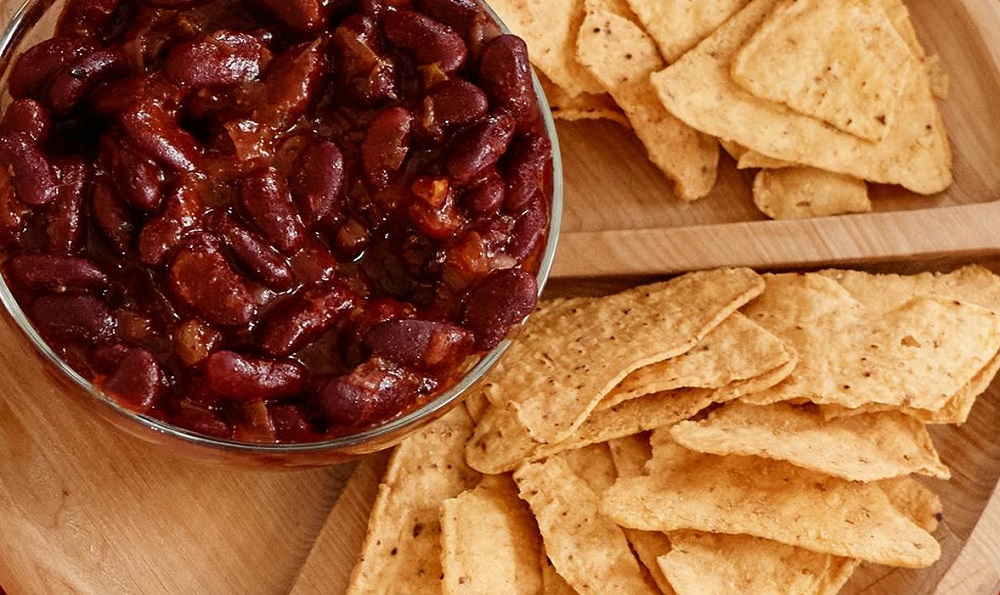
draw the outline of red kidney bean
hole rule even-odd
[[[138,251],[141,261],[150,266],[157,266],[163,263],[175,247],[179,245],[189,231],[200,223],[205,209],[204,202],[197,179],[187,179],[181,181],[172,192],[166,202],[166,206],[160,215],[146,223],[139,235],[138,244]]]
[[[339,211],[345,192],[345,167],[342,153],[335,143],[327,140],[319,140],[308,145],[300,154],[295,164],[295,171],[290,180],[290,189],[306,227],[312,227],[328,220],[335,211]]]
[[[401,169],[409,151],[410,134],[413,118],[410,112],[402,107],[393,107],[379,111],[370,123],[361,144],[361,154],[362,168],[366,181],[373,190],[381,190],[388,186],[394,175]]]
[[[124,254],[129,251],[135,234],[135,225],[132,215],[121,203],[117,197],[112,183],[108,176],[99,175],[95,177],[91,198],[91,210],[100,230],[111,245],[112,249],[119,254]]]
[[[170,106],[179,104],[183,95],[182,91],[161,73],[128,76],[118,79],[109,80],[99,85],[94,91],[90,99],[90,103],[95,112],[103,116],[116,118],[129,107],[144,100],[156,100]]]
[[[504,208],[507,212],[518,213],[525,209],[529,202],[538,190],[543,187],[550,160],[552,146],[548,138],[538,133],[530,133],[514,140],[499,164],[499,168],[506,182],[506,193]]]
[[[427,236],[434,239],[443,240],[451,237],[464,226],[465,220],[458,211],[447,178],[422,176],[414,180],[411,186],[411,193],[414,198],[408,209],[409,218],[419,230]]]
[[[319,240],[309,238],[305,244],[290,260],[294,277],[303,285],[307,285],[329,281],[337,275],[337,259],[330,250]]]
[[[319,392],[319,407],[328,422],[337,426],[349,428],[364,427],[389,417],[405,408],[416,400],[419,390],[425,388],[424,378],[379,358],[373,358],[357,366],[350,373],[330,379]]]
[[[327,24],[327,13],[323,3],[319,0],[255,0],[255,3],[274,16],[277,20],[290,29],[301,32],[314,32],[322,30]]]
[[[166,377],[154,355],[144,348],[128,348],[116,369],[104,382],[100,387],[111,397],[124,404],[141,412],[147,412],[154,406],[165,391],[166,385]]]
[[[100,158],[115,184],[120,196],[127,205],[142,211],[151,212],[159,208],[163,195],[163,171],[155,162],[141,154],[124,135],[106,133],[101,136],[100,145]]]
[[[223,87],[253,81],[259,77],[266,62],[270,57],[270,53],[259,39],[246,33],[223,29],[191,39],[182,41],[173,46],[166,57],[165,72],[170,80],[182,87]]]
[[[58,19],[55,31],[56,36],[92,38],[100,37],[108,33],[121,0],[67,0]]]
[[[486,168],[494,165],[507,148],[513,137],[515,124],[512,117],[502,114],[492,114],[458,133],[448,148],[444,166],[446,173],[456,186],[462,186],[472,181]]]
[[[187,132],[181,129],[177,121],[161,100],[154,98],[145,98],[131,105],[122,112],[120,119],[125,131],[138,148],[150,156],[176,171],[185,172],[196,172],[201,153],[197,141]]]
[[[230,438],[233,433],[232,425],[221,416],[219,412],[202,403],[190,398],[181,398],[173,411],[168,411],[168,422],[178,427],[183,428],[200,435],[224,439]]]
[[[35,143],[41,143],[45,141],[51,129],[51,118],[46,108],[37,101],[29,98],[17,99],[9,105],[0,123],[0,133],[23,132]]]
[[[488,109],[488,102],[486,96],[475,84],[459,79],[451,79],[437,85],[430,90],[423,104],[422,126],[433,135],[438,136],[449,130],[472,123],[485,115]]]
[[[548,210],[545,197],[541,192],[536,192],[523,213],[516,220],[507,245],[504,252],[519,261],[526,259],[536,247],[544,236],[548,223]]]
[[[487,168],[481,178],[469,186],[462,194],[460,202],[474,218],[483,219],[493,216],[499,210],[505,199],[505,182],[495,168]]]
[[[200,234],[180,249],[170,266],[168,280],[172,294],[209,322],[221,326],[245,326],[256,316],[256,310],[251,289],[243,278],[231,268],[215,241],[206,234]]]
[[[34,207],[46,205],[54,199],[58,190],[56,173],[48,158],[27,133],[16,131],[0,134],[0,160],[9,167],[9,173],[13,174],[13,185],[19,201]]]
[[[314,429],[302,407],[290,404],[279,403],[268,406],[277,439],[284,442],[296,442],[301,443],[315,441],[322,437]]]
[[[14,282],[31,289],[43,289],[61,292],[68,290],[99,290],[108,286],[109,281],[107,276],[98,266],[88,259],[79,256],[21,253],[10,257],[6,263],[6,270]]]
[[[467,55],[467,49],[463,38],[451,28],[421,13],[409,10],[397,10],[386,13],[382,19],[382,29],[387,39],[398,48],[412,56],[418,65],[435,65],[447,74],[458,70],[464,65]]]
[[[37,297],[30,309],[32,319],[38,326],[43,335],[82,340],[90,343],[111,338],[115,330],[115,319],[104,301],[91,295],[79,294],[54,294]]]
[[[178,10],[198,5],[204,3],[206,0],[141,0],[145,3],[152,5],[174,10]]]
[[[174,352],[186,366],[194,366],[205,360],[222,339],[222,333],[198,318],[191,318],[182,322],[173,332],[173,340]]]
[[[211,390],[220,396],[225,398],[242,401],[269,399],[293,395],[301,391],[305,387],[306,374],[305,369],[299,364],[293,362],[251,357],[226,350],[213,352],[205,361],[205,377]]]
[[[519,269],[503,269],[492,273],[470,292],[464,307],[462,317],[463,324],[474,333],[476,349],[491,349],[503,340],[512,326],[518,323],[533,310],[537,301],[537,283],[535,277]]]
[[[342,90],[355,102],[365,106],[372,106],[399,97],[399,89],[397,79],[397,69],[395,63],[384,55],[379,41],[379,36],[374,23],[370,18],[359,15],[352,15],[345,18],[332,34],[331,52],[336,69],[334,74],[338,88]]]
[[[72,253],[80,247],[83,237],[83,223],[81,219],[85,187],[89,182],[89,164],[80,157],[66,159],[56,165],[59,176],[57,196],[45,211],[45,244],[50,253]]]
[[[294,278],[291,267],[277,251],[250,231],[245,229],[225,214],[221,213],[213,218],[211,227],[219,236],[234,259],[245,267],[252,277],[274,290],[283,291],[291,288]]]
[[[46,96],[49,104],[56,113],[69,113],[103,81],[124,76],[129,73],[129,65],[123,52],[115,47],[108,49],[99,49],[72,60],[56,72],[51,78]]]
[[[473,341],[471,333],[460,326],[447,322],[412,319],[383,322],[370,329],[363,340],[375,355],[411,368],[426,370],[433,370],[456,365],[471,353]]]
[[[95,49],[92,43],[84,39],[67,37],[54,37],[34,45],[18,57],[12,68],[8,84],[8,91],[14,99],[29,98],[42,99],[48,82],[62,67],[81,56],[90,53]]]
[[[519,37],[507,34],[496,37],[485,43],[482,49],[479,67],[479,83],[489,98],[493,107],[511,115],[520,127],[528,126],[538,118],[538,110],[534,92],[527,46]]]
[[[277,129],[285,129],[306,112],[320,88],[328,65],[326,37],[311,42],[299,44],[290,48],[272,60],[265,74],[266,100],[256,109],[255,118]]]
[[[466,35],[475,22],[481,11],[473,0],[415,0],[414,5],[421,11],[433,19],[442,23],[457,31],[461,35]]]
[[[359,297],[343,283],[334,282],[312,287],[291,296],[271,309],[260,323],[259,343],[262,350],[271,356],[280,357],[293,353],[312,343],[359,304]]]
[[[254,170],[240,180],[238,192],[240,205],[247,214],[254,225],[269,242],[285,254],[294,254],[305,242],[306,230],[293,205],[290,191],[284,178],[273,166]]]

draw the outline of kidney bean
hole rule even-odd
[[[177,105],[181,101],[183,93],[161,73],[153,73],[144,75],[134,75],[106,81],[96,87],[90,99],[90,105],[96,113],[103,116],[116,118],[129,107],[147,98],[153,98],[167,105]]]
[[[507,148],[513,137],[515,124],[512,117],[502,114],[492,114],[456,134],[447,151],[443,168],[455,186],[462,186],[472,181],[486,168],[494,165]]]
[[[162,213],[145,224],[139,235],[138,244],[138,252],[141,261],[150,266],[157,266],[163,263],[176,246],[178,246],[190,230],[200,223],[205,207],[199,182],[193,177],[181,181],[170,194]]]
[[[362,168],[365,179],[371,188],[377,191],[388,186],[393,176],[401,169],[409,151],[410,134],[413,118],[410,112],[402,107],[393,107],[379,111],[370,123],[361,144],[361,156]]]
[[[0,134],[0,160],[9,167],[8,173],[13,175],[13,185],[19,200],[27,205],[35,207],[46,205],[54,199],[58,190],[56,173],[48,158],[27,133],[18,131]]]
[[[479,83],[489,98],[493,107],[507,113],[513,117],[521,129],[534,122],[538,116],[537,102],[535,98],[527,47],[523,40],[516,36],[507,34],[496,37],[485,43],[482,49],[479,66]]]
[[[548,211],[544,195],[540,192],[536,192],[526,209],[516,220],[507,245],[504,252],[519,261],[523,260],[529,256],[544,236],[548,221]]]
[[[32,212],[31,208],[17,199],[11,180],[5,168],[0,168],[0,244],[5,248],[21,244],[25,229],[25,224]]]
[[[194,318],[189,318],[180,323],[174,331],[172,336],[174,352],[186,366],[194,366],[204,361],[220,342],[222,338],[222,334],[200,319]]]
[[[251,289],[240,275],[232,269],[214,240],[206,234],[199,234],[180,249],[169,268],[168,281],[172,294],[209,322],[221,326],[245,326],[256,316],[256,310]]]
[[[35,143],[41,144],[46,140],[51,129],[51,118],[46,108],[37,101],[29,98],[22,98],[14,101],[9,105],[0,123],[0,133],[23,132]]]
[[[443,240],[451,237],[464,226],[465,222],[455,205],[453,194],[446,178],[439,177],[421,176],[414,180],[411,186],[411,193],[414,198],[407,211],[410,219],[418,229],[428,237],[439,240]]]
[[[116,48],[107,48],[93,51],[70,61],[53,75],[48,85],[47,101],[56,113],[68,113],[92,92],[101,82],[126,75],[129,71],[129,65],[123,52]]]
[[[350,15],[335,29],[332,35],[331,51],[335,68],[334,75],[339,89],[343,90],[353,102],[366,106],[371,106],[400,97],[395,63],[383,54],[375,24],[370,18],[359,15]]]
[[[299,392],[304,388],[306,377],[305,369],[299,364],[293,362],[251,357],[230,351],[225,350],[212,353],[205,361],[205,377],[211,390],[221,397],[242,401],[269,399],[293,395]]]
[[[329,281],[337,275],[337,259],[325,245],[317,239],[309,238],[301,249],[290,259],[293,275],[302,285],[307,285]]]
[[[233,433],[233,429],[229,421],[223,418],[220,413],[209,406],[192,398],[181,398],[173,410],[168,412],[168,422],[178,427],[186,429],[196,434],[224,439],[230,438]]]
[[[319,140],[308,145],[300,154],[295,164],[295,172],[290,179],[290,188],[303,221],[307,227],[313,227],[328,220],[335,211],[339,211],[345,192],[345,168],[343,155],[335,143],[325,140]]]
[[[324,7],[324,3],[319,0],[255,0],[255,3],[277,19],[283,25],[293,30],[301,32],[316,32],[325,28],[328,22],[327,13]]]
[[[374,355],[390,360],[406,367],[424,370],[433,370],[456,365],[471,353],[473,341],[471,333],[460,326],[449,322],[412,319],[385,321],[371,328],[364,337],[364,342]]]
[[[90,53],[95,49],[93,44],[85,39],[66,37],[54,37],[34,45],[19,56],[13,65],[8,83],[8,90],[14,99],[30,98],[39,99],[43,97],[48,82],[62,67],[83,55]]]
[[[122,113],[120,119],[125,131],[137,147],[150,156],[176,171],[183,172],[196,172],[201,153],[197,141],[189,133],[180,128],[179,124],[161,100],[156,98],[145,98],[127,107]]]
[[[286,356],[299,350],[315,341],[338,321],[347,315],[359,302],[358,296],[344,284],[336,281],[308,288],[291,296],[271,309],[260,323],[259,335],[259,345],[266,354],[277,357]]]
[[[430,65],[435,64],[447,74],[458,70],[464,65],[467,55],[467,50],[463,37],[446,25],[418,12],[407,10],[397,10],[386,13],[382,19],[382,29],[387,39],[398,48],[412,56],[418,65]]]
[[[322,437],[313,428],[308,417],[301,406],[282,403],[269,403],[268,408],[274,427],[276,437],[280,441],[301,443],[315,441]]]
[[[265,74],[266,100],[256,108],[255,118],[277,129],[285,129],[299,118],[304,115],[320,88],[328,66],[326,37],[322,37],[314,41],[295,45],[276,57],[270,64]]]
[[[163,171],[156,163],[138,151],[124,135],[109,132],[102,135],[100,141],[100,158],[106,171],[110,173],[120,197],[130,206],[142,211],[151,212],[159,208],[163,195]]]
[[[196,6],[205,2],[207,0],[142,0],[142,2],[155,6],[173,10],[179,10],[190,7]]]
[[[474,122],[487,114],[488,104],[485,94],[475,84],[459,79],[450,79],[432,88],[424,100],[421,124],[431,134],[439,137],[446,131]]]
[[[266,62],[270,57],[270,53],[260,40],[249,34],[237,31],[222,29],[195,38],[182,41],[173,46],[168,53],[165,64],[165,73],[170,80],[181,87],[224,87],[252,81],[259,77]]]
[[[115,319],[104,301],[91,295],[81,294],[52,294],[39,296],[33,303],[30,309],[32,319],[38,326],[43,335],[94,342],[111,338],[115,330]]]
[[[552,146],[550,140],[545,136],[535,133],[529,133],[514,140],[507,152],[500,161],[499,168],[506,182],[506,195],[504,205],[505,210],[512,213],[518,213],[525,209],[529,202],[538,190],[543,187],[550,159]]]
[[[100,37],[107,33],[114,19],[114,15],[120,4],[120,0],[67,0],[58,19],[55,31],[57,36],[92,38]]]
[[[371,358],[355,368],[348,374],[332,378],[321,389],[318,398],[320,410],[328,422],[334,425],[347,428],[364,427],[385,419],[403,410],[416,400],[419,390],[427,388],[422,377],[379,358]]]
[[[279,291],[287,290],[292,286],[294,279],[291,267],[277,251],[250,231],[245,229],[225,214],[221,213],[213,218],[211,227],[219,236],[234,259],[245,267],[252,277],[274,290]]]
[[[481,178],[470,185],[462,194],[459,201],[473,218],[480,219],[489,218],[498,212],[505,199],[505,182],[495,168],[487,168]]]
[[[50,253],[72,253],[80,247],[83,237],[83,223],[81,219],[85,187],[89,182],[89,168],[87,162],[80,157],[65,159],[56,165],[59,176],[57,195],[45,212],[45,245]]]
[[[466,36],[481,12],[473,0],[415,0],[414,5],[421,11],[433,19],[442,23],[453,29],[461,35]]]
[[[537,301],[537,283],[535,277],[519,269],[503,269],[492,273],[470,292],[462,313],[463,325],[474,333],[476,349],[491,349],[502,341],[512,326],[519,322],[533,310]]]
[[[112,183],[108,176],[100,175],[95,177],[91,198],[91,210],[101,232],[111,245],[112,249],[119,254],[125,254],[129,249],[135,234],[135,223],[131,214],[121,203],[117,197]]]
[[[22,253],[10,257],[6,263],[7,272],[15,282],[27,288],[51,290],[61,292],[68,290],[99,290],[108,286],[108,277],[98,266],[88,259],[77,256]]]
[[[116,369],[101,385],[102,390],[119,402],[141,412],[147,412],[154,406],[166,390],[166,377],[154,355],[144,348],[128,348]]]
[[[285,254],[293,254],[304,244],[306,232],[303,224],[296,211],[292,202],[290,191],[284,178],[273,166],[254,170],[240,180],[238,192],[240,205],[247,214],[254,225],[269,242]]]

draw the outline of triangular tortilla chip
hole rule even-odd
[[[722,0],[702,1],[680,0],[627,0],[630,6],[643,26],[655,40],[665,60],[671,64],[709,35],[718,27],[747,4],[749,0]]]

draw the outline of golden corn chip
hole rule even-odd
[[[553,118],[570,121],[585,119],[606,119],[614,121],[626,127],[630,126],[628,120],[610,95],[603,93],[598,94],[584,93],[572,97],[553,83],[542,74],[538,72],[538,78],[550,108]]]
[[[712,402],[722,403],[741,398],[745,395],[753,394],[777,385],[791,375],[797,365],[798,357],[796,353],[793,358],[773,369],[758,376],[742,380],[738,380],[714,390],[711,395]]]
[[[685,53],[707,37],[718,27],[747,4],[750,0],[705,0],[694,2],[690,0],[627,0],[630,6],[643,26],[655,40],[664,59],[669,63],[675,62]]]
[[[911,477],[899,477],[879,481],[878,485],[885,493],[894,507],[927,532],[932,533],[936,530],[943,516],[943,509],[941,500],[936,494],[916,480]]]
[[[538,561],[542,551],[541,540],[535,521],[526,504],[519,498],[517,488],[511,478],[505,475],[485,477],[478,487],[443,501],[440,514],[443,576],[441,584],[444,595],[467,594],[489,595],[507,593],[514,595],[539,592],[542,587],[541,569]]]
[[[906,43],[897,32],[880,4],[872,0],[785,0],[776,7],[733,57],[731,72],[733,80],[756,97],[786,105],[797,112],[826,122],[847,133],[872,141],[882,141],[893,124],[898,101],[909,80],[912,68],[918,68]]]
[[[597,443],[575,449],[567,450],[555,455],[566,463],[576,476],[583,480],[596,494],[600,494],[606,489],[612,485],[617,477],[617,472],[610,452],[607,443]]]
[[[652,456],[652,451],[648,436],[644,433],[638,433],[611,440],[608,443],[618,477],[632,477],[644,475],[646,464]]]
[[[659,559],[660,566],[678,595],[721,595],[733,593],[735,588],[742,593],[785,595],[790,593],[835,594],[858,565],[854,560],[815,552],[769,540],[745,535],[715,534],[691,531],[676,531],[669,535],[672,545],[671,551]]]
[[[892,566],[927,567],[940,557],[940,546],[934,538],[895,509],[883,491],[874,483],[852,482],[797,467],[785,462],[755,457],[719,456],[696,453],[672,442],[668,432],[658,431],[653,433],[653,458],[648,466],[651,474],[643,477],[620,478],[603,496],[600,511],[621,526],[647,530],[670,531],[690,529],[708,532],[751,535],[818,552]]]
[[[770,157],[754,150],[744,148],[737,159],[737,165],[738,169],[764,169],[775,170],[788,167],[799,167],[799,164]]]
[[[680,389],[633,399],[606,410],[592,413],[574,434],[562,441],[553,443],[539,443],[533,440],[525,427],[517,422],[516,415],[503,409],[513,404],[490,406],[476,430],[476,435],[467,445],[466,458],[470,466],[485,473],[499,473],[513,470],[523,462],[534,461],[566,451],[652,429],[671,425],[695,415],[713,402],[716,392],[708,389]]]
[[[791,375],[778,385],[743,398],[749,403],[764,404],[803,398],[819,404],[835,404],[853,408],[872,403],[909,407],[931,411],[939,410],[995,357],[1000,346],[1000,319],[991,310],[954,300],[931,297],[918,297],[888,312],[872,312],[850,297],[836,282],[814,274],[769,277],[768,290],[762,298],[744,309],[745,315],[792,343],[801,359]],[[809,319],[809,309],[830,312],[820,319]],[[831,291],[825,297],[814,290],[824,285]],[[845,302],[853,308],[834,306]]]
[[[737,312],[722,322],[689,351],[681,355],[640,368],[627,376],[598,403],[597,410],[607,409],[624,401],[648,394],[688,387],[705,388],[718,388],[740,380],[756,377],[772,370],[790,361],[795,356],[782,340]]]
[[[927,69],[932,91],[935,97],[939,99],[947,99],[950,93],[950,79],[945,65],[939,55],[935,54],[927,57],[925,63],[925,68]]]
[[[514,34],[519,35],[526,43],[532,64],[570,97],[576,97],[582,93],[599,94],[604,92],[602,86],[576,61],[575,54],[576,37],[584,17],[583,0],[490,0],[489,5]]]
[[[861,271],[829,269],[817,272],[822,276],[834,280],[867,308],[877,312],[886,312],[904,304],[915,296],[930,296],[969,302],[1000,313],[1000,277],[980,265],[968,265],[946,273],[925,272],[911,275],[887,274],[875,274]]]
[[[368,528],[360,559],[353,570],[347,592],[351,594],[427,592],[440,589],[441,565],[441,530],[439,514],[441,500],[455,496],[476,485],[481,475],[465,465],[463,448],[472,432],[472,421],[463,407],[456,407],[445,416],[400,443],[393,452],[369,519]]]
[[[474,422],[477,424],[484,414],[486,409],[489,405],[489,401],[484,393],[479,392],[470,394],[464,399],[463,403],[468,413]]]
[[[511,406],[495,413],[513,413],[536,442],[558,442],[567,438],[580,426],[603,396],[633,370],[687,351],[732,312],[761,292],[764,283],[759,275],[748,269],[718,269],[687,274],[665,282],[634,288],[612,296],[563,302],[548,315],[531,317],[523,333],[491,373],[484,388],[493,403],[509,402]],[[481,423],[474,434],[478,440],[485,434]]]
[[[600,499],[583,480],[576,476],[565,462],[558,458],[549,458],[545,462],[525,464],[513,474],[522,498],[528,502],[538,522],[546,551],[553,565],[570,586],[583,595],[612,593],[651,594],[658,592],[648,582],[621,529],[598,512]]]
[[[575,591],[556,570],[549,559],[547,554],[543,550],[541,556],[541,563],[543,583],[542,595],[577,595],[576,589]]]
[[[756,174],[752,188],[754,203],[762,213],[773,219],[796,219],[868,212],[872,209],[866,184],[863,180],[847,175],[830,172],[810,167],[786,167],[778,169],[763,169]]]
[[[814,118],[800,114],[783,105],[757,98],[734,82],[730,74],[733,57],[778,4],[780,0],[754,0],[701,43],[675,63],[650,77],[667,110],[693,127],[707,134],[725,138],[776,159],[849,175],[873,182],[901,185],[917,193],[932,194],[945,189],[952,181],[951,151],[941,116],[931,92],[927,72],[922,68],[914,68],[897,106],[896,116],[884,139],[878,142],[871,142],[838,130]]]
[[[854,481],[871,481],[917,473],[947,479],[951,474],[940,460],[926,428],[916,419],[895,411],[867,414],[827,421],[815,408],[803,408],[780,403],[768,406],[756,406],[732,402],[710,413],[705,420],[681,422],[671,429],[671,435],[679,444],[695,451],[718,455],[750,455],[786,461],[800,467]]]
[[[649,74],[665,66],[653,40],[633,22],[608,10],[590,9],[586,14],[578,36],[576,58],[607,90],[624,112],[647,151],[649,158],[674,184],[674,195],[683,200],[690,201],[706,196],[716,184],[719,146],[714,139],[691,128],[666,111],[649,81]]]

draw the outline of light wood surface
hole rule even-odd
[[[89,408],[66,393],[7,321],[0,325],[0,504],[0,583],[11,595],[57,593],[341,594],[357,555],[386,454],[370,456],[353,465],[303,471],[264,472],[225,468],[192,462],[128,436],[90,415]],[[1000,3],[986,0],[911,0],[909,4],[925,46],[942,56],[951,77],[951,97],[942,104],[955,149],[956,182],[946,193],[921,198],[879,187],[874,214],[794,222],[767,221],[753,209],[747,190],[748,177],[725,161],[717,190],[704,201],[686,205],[671,198],[667,182],[645,159],[642,148],[627,129],[606,121],[559,124],[566,176],[565,209],[551,293],[599,292],[614,284],[691,269],[740,264],[766,269],[852,264],[907,272],[977,262],[1000,264]],[[1000,388],[996,382],[978,404],[968,425],[936,431],[935,440],[955,477],[932,485],[945,499],[946,517],[937,535],[944,547],[941,563],[924,571],[861,569],[848,587],[849,593],[997,594],[1000,586]]]

